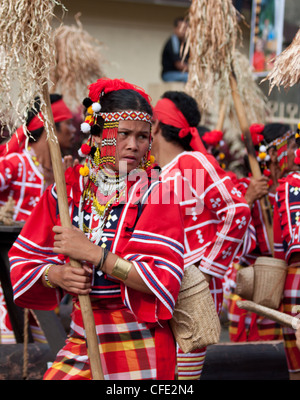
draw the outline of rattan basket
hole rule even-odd
[[[242,298],[247,300],[251,300],[253,299],[254,287],[254,267],[252,266],[246,266],[248,267],[243,267],[237,271],[236,280],[236,286],[234,292]]]
[[[285,261],[271,257],[258,257],[255,262],[254,267],[254,283],[253,302],[269,308],[276,309],[279,307],[282,298],[284,287],[287,271],[287,265]]]
[[[174,310],[173,317],[170,322],[171,327],[176,340],[179,346],[184,353],[210,345],[219,342],[221,328],[219,319],[207,281],[201,271],[196,266],[192,265],[185,269],[180,291]]]

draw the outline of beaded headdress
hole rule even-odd
[[[98,118],[101,117],[104,121],[101,142],[101,148],[97,156],[100,168],[106,166],[111,166],[115,165],[116,144],[118,131],[119,121],[124,120],[143,121],[151,123],[152,119],[151,115],[145,112],[130,110],[126,110],[118,112],[109,112],[107,113],[101,112],[101,98],[106,94],[113,91],[128,89],[134,90],[142,95],[150,105],[150,98],[142,89],[121,79],[113,79],[102,78],[89,86],[89,97],[83,100],[83,104],[86,108],[87,112],[85,120],[81,125],[81,131],[86,134],[96,134],[100,132],[100,127],[98,124]],[[92,146],[84,144],[81,148],[81,155],[89,156]],[[150,165],[150,141],[149,143],[149,151],[145,158],[144,168]],[[88,174],[87,166],[80,171],[84,175]],[[93,141],[91,137],[89,141]]]
[[[82,157],[86,157],[85,165],[81,167],[79,171],[81,175],[90,177],[86,182],[80,202],[79,213],[79,225],[85,233],[90,233],[92,238],[100,238],[103,227],[109,217],[110,211],[114,204],[119,204],[123,201],[126,201],[127,176],[114,171],[108,168],[115,165],[116,147],[119,121],[124,120],[145,121],[151,124],[152,116],[145,112],[130,110],[126,110],[114,112],[101,112],[101,101],[104,95],[110,92],[119,90],[128,89],[133,90],[141,94],[150,105],[150,99],[143,89],[119,79],[112,80],[104,78],[97,81],[89,86],[89,97],[83,100],[83,104],[86,108],[86,116],[85,120],[81,125],[81,129],[83,133],[90,134],[89,140],[81,146],[79,153]],[[85,210],[90,210],[96,217],[99,222],[99,226],[95,232],[85,225],[84,214]],[[150,158],[151,137],[150,136],[148,152],[141,162],[141,167],[147,169],[153,161]],[[100,118],[104,119],[104,123],[101,135],[101,144],[100,148],[94,145],[93,139],[93,135],[100,133],[101,129],[99,123]]]
[[[287,154],[288,140],[293,137],[294,137],[299,148],[300,143],[300,124],[298,124],[297,132],[296,132],[292,130],[287,131],[284,135],[276,139],[268,144],[267,148],[275,147],[277,151],[277,157],[280,168],[283,172],[286,169],[288,160],[287,159]],[[294,162],[297,164],[300,164],[300,158],[299,149],[295,151],[295,158]]]

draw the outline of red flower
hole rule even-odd
[[[251,134],[260,134],[262,133],[264,129],[264,125],[262,124],[252,124],[249,128]]]
[[[100,78],[96,82],[89,85],[89,95],[90,99],[94,102],[98,101],[102,92],[107,93],[114,91],[125,89],[129,89],[134,90],[138,92],[151,104],[151,99],[145,92],[143,89],[135,85],[126,82],[122,79],[118,79]]]
[[[91,146],[89,146],[89,145],[85,143],[85,145],[84,143],[81,147],[81,150],[83,154],[87,155],[89,154],[91,150]]]
[[[298,157],[299,159],[300,155],[300,149],[297,149],[295,152],[296,157]]]
[[[263,174],[264,175],[268,177],[270,176],[271,172],[270,170],[266,169],[264,169]]]
[[[223,131],[213,130],[208,132],[205,132],[201,139],[208,145],[216,146],[222,139],[223,137]]]
[[[252,124],[249,128],[249,129],[252,139],[254,146],[256,146],[264,140],[264,136],[260,133],[262,133],[264,129],[264,125],[262,124]],[[243,137],[242,135],[242,139],[243,141]]]

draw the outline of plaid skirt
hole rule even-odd
[[[283,311],[288,314],[298,318],[300,317],[300,267],[289,267],[288,272],[285,283],[284,291],[283,306]],[[282,328],[283,331],[284,345],[287,363],[289,372],[300,372],[300,352],[296,345],[296,341],[295,330],[287,327]]]
[[[176,351],[174,338],[168,323],[151,325],[138,322],[133,314],[123,304],[120,300],[99,300],[92,305],[97,334],[99,339],[99,345],[101,364],[105,380],[175,380]],[[91,374],[81,313],[79,303],[75,303],[73,309],[70,337],[66,341],[66,345],[58,353],[56,359],[50,368],[45,373],[44,380],[91,380]]]
[[[243,267],[238,264],[234,263],[230,267],[223,282],[224,284],[224,301],[223,305],[229,322],[229,335],[230,341],[235,342],[267,341],[276,340],[282,340],[283,337],[282,332],[282,328],[280,324],[264,317],[246,310],[239,308],[236,303],[242,300],[241,297],[234,293],[234,288],[235,290],[237,273],[240,269],[248,267]]]
[[[230,341],[235,342],[269,341],[276,340],[282,340],[283,337],[282,332],[282,328],[280,324],[269,319],[243,309],[239,308],[236,303],[242,300],[237,294],[231,293],[227,299],[227,312],[229,323],[229,335]]]

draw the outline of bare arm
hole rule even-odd
[[[84,234],[81,230],[75,227],[69,228],[58,226],[54,226],[53,231],[55,231],[53,252],[61,254],[83,263],[83,268],[72,267],[69,263],[61,266],[54,265],[49,269],[48,276],[51,283],[64,289],[77,294],[88,294],[91,290],[91,275],[92,271],[84,262],[97,266],[102,256],[103,249],[99,246],[92,243]],[[132,264],[128,277],[125,282],[126,285],[136,290],[151,294],[151,292],[137,272]],[[103,266],[102,272],[111,275],[118,256],[110,252],[109,253]]]

